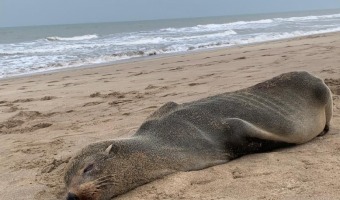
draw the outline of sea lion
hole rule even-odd
[[[328,131],[332,113],[332,103],[331,92],[321,79],[317,78],[306,72],[293,72],[283,74],[248,88],[233,92],[226,93],[179,105],[173,102],[167,103],[150,116],[131,138],[99,142],[90,145],[81,150],[68,164],[64,178],[67,190],[66,200],[107,200],[124,193],[146,183],[174,172],[183,171],[197,170],[224,163],[246,154],[266,151],[281,147],[308,142],[315,137]]]

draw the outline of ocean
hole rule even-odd
[[[302,36],[340,31],[340,9],[336,10],[327,10],[300,12],[230,16],[209,17],[201,18],[158,20],[127,22],[121,22],[86,24],[60,25],[24,27],[0,28],[0,78],[22,75],[74,67],[112,63],[123,60],[176,53],[181,53],[221,47],[228,47]]]

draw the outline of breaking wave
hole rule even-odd
[[[99,37],[96,35],[84,35],[82,36],[66,37],[59,37],[57,36],[47,37],[46,40],[51,41],[77,41],[86,40],[95,39]]]

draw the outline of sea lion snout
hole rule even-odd
[[[66,200],[80,200],[78,196],[73,193],[70,193],[70,191],[67,195]]]

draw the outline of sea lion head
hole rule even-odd
[[[78,153],[75,157],[71,159],[66,169],[64,180],[67,187],[66,200],[106,200],[128,191],[136,187],[145,183],[148,166],[148,160],[144,152],[138,150],[138,144],[129,145],[127,141],[104,141],[106,142],[92,144],[86,147]],[[134,148],[126,148],[131,146]]]

